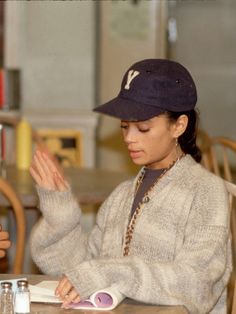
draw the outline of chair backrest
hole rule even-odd
[[[214,173],[218,175],[223,177],[224,179],[228,181],[233,182],[233,171],[236,167],[236,141],[233,140],[225,137],[215,137],[211,139],[212,143],[210,148],[212,161],[212,169]]]
[[[231,303],[231,312],[229,313],[234,314],[236,314],[236,281],[234,278],[234,283],[233,288],[231,300],[232,300]]]
[[[83,166],[82,153],[82,133],[76,130],[66,129],[46,129],[40,129],[34,130],[34,139],[37,146],[41,147],[46,144],[47,147],[52,154],[57,157],[60,164],[65,167],[74,166]]]
[[[198,139],[198,143],[200,148],[202,152],[202,164],[209,170],[219,176],[230,182],[234,182],[233,181],[234,170],[236,170],[236,141],[225,137],[210,137],[202,130]]]
[[[24,253],[25,247],[25,231],[26,227],[24,209],[22,205],[20,200],[11,186],[6,180],[1,177],[0,178],[0,191],[5,197],[8,200],[13,211],[16,222],[16,243],[14,260],[12,268],[10,272],[15,274],[19,274],[23,272]]]
[[[206,131],[202,129],[200,129],[198,130],[197,139],[197,144],[200,149],[202,153],[202,160],[201,162],[203,166],[209,170],[212,170],[212,165],[211,148],[212,143],[210,137]]]
[[[234,171],[236,168],[236,141],[223,137],[210,137],[204,130],[200,130],[197,138],[197,142],[202,152],[202,163],[208,170],[225,179],[226,187],[229,193],[229,198],[231,214],[231,224],[232,244],[233,270],[228,287],[228,308],[231,309],[229,313],[236,314],[236,185],[232,183],[234,180]]]

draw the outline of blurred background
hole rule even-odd
[[[146,1],[142,0],[108,1],[0,1],[0,12],[1,35],[0,42],[0,61],[8,90],[5,93],[5,98],[0,115],[26,118],[34,128],[47,127],[70,127],[79,130],[83,136],[83,162],[85,166],[128,171],[132,173],[134,169],[127,156],[120,137],[119,121],[110,117],[100,116],[92,112],[93,108],[117,95],[124,72],[133,63],[144,58],[170,58],[180,62],[188,68],[195,79],[198,91],[198,107],[200,111],[201,127],[213,136],[222,135],[234,138],[236,134],[236,39],[235,35],[236,23],[236,0],[230,0],[154,0]],[[14,159],[14,146],[9,132],[7,140],[7,161]]]

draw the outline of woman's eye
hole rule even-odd
[[[151,129],[139,129],[140,132],[145,133],[149,131]]]
[[[127,129],[128,127],[128,125],[121,125],[120,127],[123,129]]]

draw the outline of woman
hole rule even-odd
[[[36,152],[30,171],[37,184],[43,218],[34,228],[31,241],[32,255],[37,265],[46,273],[63,275],[56,290],[56,294],[63,300],[63,306],[67,307],[70,302],[76,302],[97,290],[114,284],[125,296],[143,302],[166,305],[184,305],[190,313],[226,313],[226,287],[231,271],[231,251],[228,202],[228,197],[223,181],[206,170],[199,163],[201,156],[196,144],[197,116],[195,110],[197,95],[195,85],[189,72],[180,64],[169,60],[147,59],[136,63],[129,68],[124,77],[118,97],[94,110],[120,119],[123,137],[131,158],[135,164],[142,166],[136,178],[120,184],[102,205],[98,214],[96,224],[88,237],[82,230],[80,224],[81,212],[72,194],[69,186],[49,157],[44,153]]]

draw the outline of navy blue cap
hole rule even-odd
[[[195,84],[191,75],[187,69],[179,63],[165,59],[145,59],[134,64],[128,69],[123,78],[120,91],[117,97],[106,103],[95,108],[94,111],[105,114],[127,121],[140,121],[149,119],[167,111],[178,112],[183,112],[193,110],[197,101],[197,93]]]

